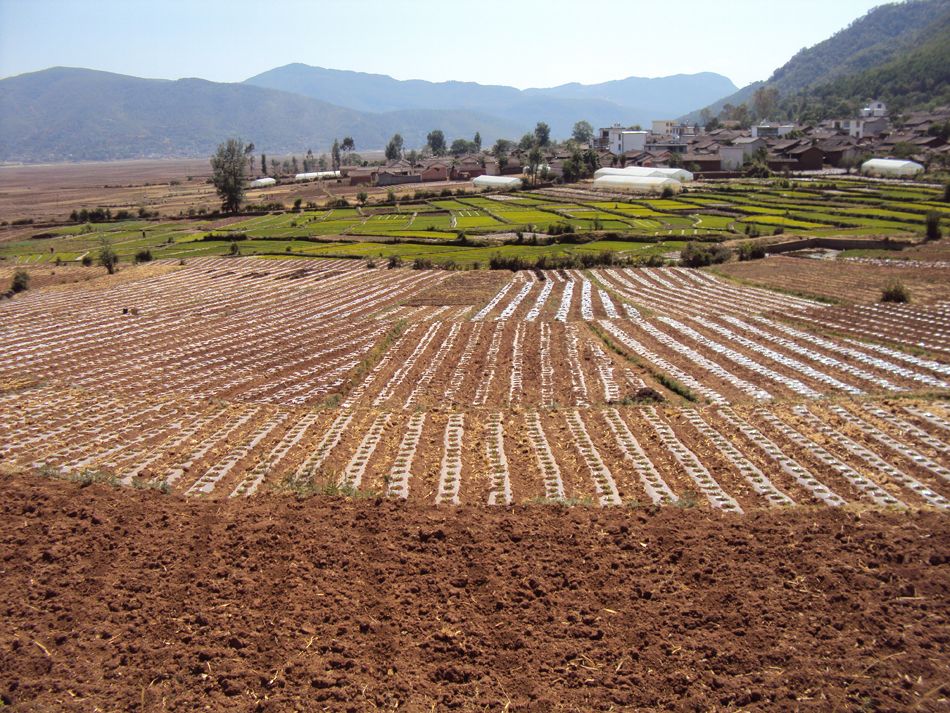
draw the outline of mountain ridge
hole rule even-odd
[[[823,86],[861,75],[900,60],[904,56],[914,54],[922,37],[926,37],[931,28],[950,17],[950,0],[909,0],[875,7],[825,40],[798,52],[763,82],[753,83],[704,107],[715,117],[727,103],[736,106],[749,101],[756,89],[763,87],[775,89],[784,103],[784,118],[792,118],[795,110],[789,106],[791,97],[802,98],[807,104],[810,93],[820,97]],[[699,120],[702,110],[697,108],[681,117],[688,121]],[[859,99],[851,98],[850,103],[873,98],[866,96]]]
[[[492,115],[531,126],[539,120],[549,123],[555,136],[566,138],[576,120],[585,119],[596,125],[611,125],[615,123],[648,125],[650,121],[678,115],[693,105],[691,97],[699,94],[712,98],[720,96],[723,88],[735,89],[735,85],[725,76],[710,72],[653,78],[631,77],[588,85],[575,82],[548,88],[530,88],[522,90],[507,86],[454,81],[436,82],[415,79],[397,80],[388,75],[331,69],[292,62],[248,78],[243,83],[306,95],[349,108],[371,111],[432,108],[479,109]]]

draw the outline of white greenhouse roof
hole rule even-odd
[[[861,167],[862,173],[875,173],[895,175],[912,175],[924,171],[924,166],[914,161],[897,159],[873,158],[863,163]]]
[[[483,175],[473,179],[474,186],[513,188],[520,187],[522,183],[521,179],[515,176],[499,176]]]
[[[611,175],[606,175],[594,179],[593,187],[597,189],[624,192],[649,193],[659,193],[668,188],[677,191],[682,188],[682,184],[675,179],[659,176]]]
[[[670,167],[672,168],[656,168],[652,170],[659,172],[662,176],[675,179],[682,182],[692,181],[694,177],[692,173],[684,169]]]
[[[320,171],[316,172],[308,172],[295,174],[294,181],[307,181],[324,179],[337,178],[341,177],[340,171]]]
[[[261,178],[250,182],[249,187],[252,188],[258,188],[276,185],[277,181],[273,178],[267,177],[265,178]]]

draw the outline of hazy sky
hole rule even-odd
[[[460,80],[538,88],[574,81],[592,83],[634,75],[651,77],[705,71],[722,73],[739,85],[765,78],[800,49],[819,42],[882,2],[875,0],[801,0],[780,4],[758,0],[682,0],[666,3],[635,0],[254,0],[0,0],[0,78],[54,66],[79,66],[153,78],[200,77],[217,81],[239,81],[265,70],[291,62],[387,74],[399,79]]]

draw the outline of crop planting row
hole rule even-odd
[[[849,307],[811,310],[796,317],[818,327],[852,334],[860,338],[891,342],[909,347],[931,351],[944,356],[950,355],[950,305],[944,302],[920,307],[901,305],[856,305]],[[905,359],[915,355],[898,352]],[[861,345],[871,348],[885,349],[876,345]],[[894,349],[883,352],[893,356]]]
[[[94,437],[106,423],[83,417],[97,400],[93,394],[70,395],[48,385],[22,391],[19,403],[30,418],[51,422],[60,414],[62,430],[48,441],[38,441],[13,418],[3,419],[4,462],[62,473],[105,472],[128,484],[134,481],[159,483],[188,495],[214,498],[249,496],[287,483],[369,491],[426,502],[502,504],[536,499],[590,501],[606,505],[633,502],[677,503],[694,491],[711,505],[735,512],[760,507],[813,503],[836,506],[852,501],[891,507],[911,506],[947,509],[950,492],[950,422],[940,407],[906,402],[899,406],[864,401],[771,406],[740,414],[729,408],[616,407],[516,412],[494,410],[454,412],[355,409],[315,411],[256,405],[135,400],[123,408],[123,399],[114,397],[106,412],[114,433],[135,434],[120,451],[114,439]]]
[[[728,314],[746,317],[764,312],[778,310],[798,312],[817,305],[812,301],[730,283],[703,272],[678,268],[617,269],[563,272],[554,270],[540,273],[544,279],[520,282],[525,277],[517,277],[504,284],[491,299],[474,314],[473,320],[495,319],[532,321],[550,319],[557,321],[615,319],[621,315],[613,298],[618,298],[624,311],[631,316],[639,316],[640,308],[673,316],[715,314]],[[598,300],[593,299],[596,282]],[[579,300],[574,299],[575,290],[580,292]]]
[[[225,268],[197,260],[186,267],[101,291],[39,292],[26,294],[13,305],[0,306],[4,318],[11,317],[11,331],[0,332],[0,374],[13,373],[67,381],[74,386],[91,389],[104,388],[153,395],[188,392],[220,398],[240,398],[293,405],[314,403],[338,387],[388,327],[385,322],[360,322],[360,318],[396,300],[411,296],[434,278],[406,271],[377,280],[365,270],[313,268],[300,278],[280,264],[270,272],[243,270],[247,261],[234,261]],[[315,282],[314,272],[324,279]]]

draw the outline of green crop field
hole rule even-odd
[[[585,190],[574,191],[567,200],[563,191],[508,193],[496,196],[470,195],[402,201],[396,206],[373,204],[364,207],[324,208],[249,216],[214,227],[208,219],[139,220],[38,227],[26,237],[0,243],[0,262],[26,264],[81,260],[85,256],[95,257],[103,241],[108,241],[124,263],[147,248],[154,258],[183,258],[200,255],[222,255],[234,250],[233,238],[242,254],[277,256],[288,255],[407,256],[469,264],[486,261],[495,251],[555,256],[583,251],[614,251],[647,256],[671,251],[684,240],[702,236],[741,237],[752,227],[767,234],[780,230],[795,235],[922,235],[925,215],[934,210],[950,225],[950,206],[939,199],[943,189],[842,179],[815,181],[736,181],[705,184],[701,190],[687,189],[674,198],[634,197],[604,200]],[[555,235],[554,244],[541,246],[516,244],[513,233],[574,231],[567,244]],[[476,245],[463,245],[456,241],[463,231]],[[668,240],[664,243],[636,242],[645,238]],[[620,240],[597,240],[607,232]],[[486,246],[485,241],[510,243]],[[492,233],[506,236],[492,241]]]

